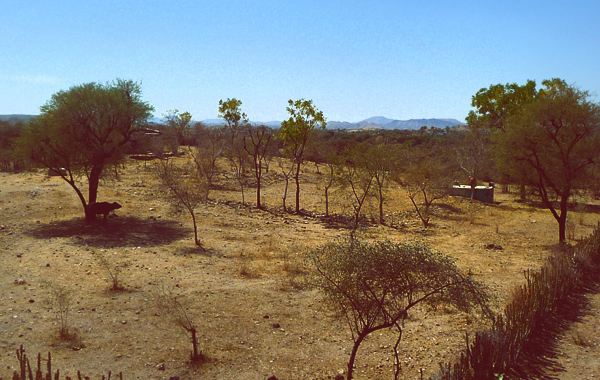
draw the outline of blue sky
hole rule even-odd
[[[452,118],[464,120],[470,108],[471,97],[481,88],[491,84],[560,78],[596,94],[600,93],[600,25],[597,21],[600,5],[599,1],[419,1],[187,1],[119,0],[89,1],[4,0],[0,9],[0,114],[36,114],[53,93],[81,83],[110,81],[118,77],[142,82],[143,98],[155,107],[157,116],[169,109],[188,111],[198,120],[217,118],[219,99],[236,98],[243,102],[242,109],[252,121],[285,120],[287,99],[311,98],[328,120],[357,122],[372,116],[383,116],[394,119],[429,118]]]

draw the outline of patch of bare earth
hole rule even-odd
[[[252,379],[265,379],[272,374],[281,379],[327,379],[345,371],[352,343],[347,326],[325,305],[321,294],[304,286],[302,279],[303,253],[312,247],[345,235],[347,230],[315,217],[324,210],[324,196],[313,166],[304,171],[301,205],[314,216],[298,216],[281,212],[282,180],[270,172],[262,195],[267,211],[241,205],[241,193],[230,184],[210,193],[211,202],[197,210],[202,247],[194,247],[190,216],[170,206],[164,191],[143,164],[130,163],[118,181],[109,182],[100,188],[99,201],[119,201],[124,207],[105,225],[84,226],[83,210],[73,190],[59,178],[48,178],[41,174],[0,174],[0,351],[0,377],[9,378],[18,363],[14,352],[22,343],[29,355],[51,351],[54,367],[72,378],[78,369],[91,378],[121,371],[125,379]],[[402,190],[391,192],[386,206],[389,226],[367,225],[361,233],[367,238],[418,239],[457,259],[458,265],[489,284],[497,296],[497,310],[509,299],[511,289],[524,281],[523,270],[537,269],[556,245],[556,223],[547,210],[515,202],[515,194],[496,194],[497,205],[486,205],[452,197],[434,208],[433,226],[423,230]],[[480,326],[476,316],[467,316],[445,308],[416,310],[408,316],[400,349],[404,379],[416,379],[437,372],[439,362],[451,361],[464,345],[464,335]],[[598,372],[598,330],[591,316],[567,334],[561,347],[565,356],[561,360],[568,370],[564,379],[588,378]],[[158,285],[169,285],[187,307],[200,332],[200,344],[207,361],[189,365],[190,342],[165,311],[158,308],[155,301]],[[356,379],[392,378],[394,337],[384,331],[367,339],[358,353]],[[69,324],[76,337],[66,341],[59,339],[55,309],[48,303],[52,285],[67,288],[72,295]],[[110,292],[111,277],[98,258],[101,254],[114,267],[123,266],[119,279],[126,289]],[[575,238],[589,234],[599,218],[594,212],[581,212]],[[350,212],[347,196],[335,192],[332,201],[335,213]],[[254,188],[244,194],[247,204],[254,204]],[[375,204],[368,204],[366,214],[375,216]],[[598,316],[598,297],[593,301],[593,316]],[[288,205],[293,204],[293,192],[289,192]]]

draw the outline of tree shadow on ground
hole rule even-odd
[[[201,246],[191,245],[188,247],[179,248],[176,254],[179,255],[189,256],[194,255],[199,255],[209,257],[222,257],[222,254],[216,250],[212,248],[208,248]],[[193,244],[193,242],[190,243]]]
[[[37,225],[24,233],[39,239],[62,238],[73,238],[73,244],[80,245],[88,245],[94,247],[135,247],[142,246],[149,247],[167,244],[189,236],[190,232],[188,228],[184,228],[179,222],[170,220],[163,220],[141,219],[133,217],[110,218],[105,225],[99,219],[95,225],[85,225],[85,221],[81,218],[75,218],[67,220]]]
[[[569,202],[567,205],[567,211],[578,211],[582,212],[600,214],[600,205],[584,203],[582,202],[574,203],[576,202]],[[548,209],[546,205],[542,201],[538,200],[516,200],[515,202],[524,204],[533,208],[542,209]],[[555,209],[558,210],[560,209],[560,205],[558,201],[553,201],[552,204]]]

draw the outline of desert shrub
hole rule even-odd
[[[198,336],[198,327],[187,307],[185,302],[181,300],[180,296],[174,293],[173,288],[168,285],[162,280],[156,287],[156,291],[155,300],[158,307],[162,312],[163,315],[167,316],[173,324],[182,329],[188,337],[192,345],[192,351],[190,357],[191,362],[195,363],[204,361],[205,357],[202,351],[199,351]]]
[[[130,262],[127,260],[120,260],[112,259],[108,253],[98,252],[93,252],[94,256],[97,260],[99,264],[105,271],[109,276],[111,280],[110,291],[121,291],[125,289],[121,281],[121,274],[123,270],[130,266]],[[118,255],[115,252],[114,255]]]
[[[540,271],[526,271],[526,284],[517,288],[511,301],[506,307],[502,315],[497,316],[492,329],[477,333],[470,344],[468,335],[465,350],[457,362],[444,364],[439,372],[431,379],[450,380],[491,380],[503,376],[512,379],[554,379],[549,373],[562,369],[555,359],[558,357],[557,340],[573,322],[579,320],[588,304],[586,294],[595,289],[600,281],[600,228],[596,228],[592,236],[582,242],[574,249],[567,247],[549,258]]]
[[[450,257],[430,250],[425,244],[418,242],[396,243],[388,241],[365,242],[355,237],[351,237],[324,245],[313,250],[307,255],[310,267],[314,269],[311,283],[324,291],[331,306],[345,318],[351,331],[354,343],[348,364],[347,380],[352,379],[354,363],[359,346],[369,334],[382,329],[390,329],[397,330],[397,339],[394,346],[395,358],[395,379],[399,378],[400,362],[397,348],[401,339],[405,320],[413,307],[420,304],[439,305],[450,305],[462,311],[468,311],[475,306],[480,306],[486,314],[489,314],[487,303],[489,295],[487,288],[461,272]]]
[[[70,310],[73,300],[73,291],[65,286],[49,282],[43,284],[50,289],[50,294],[48,300],[48,305],[55,314],[56,322],[59,327],[58,335],[61,340],[70,340],[74,338],[74,334],[70,333]]]

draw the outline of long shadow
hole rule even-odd
[[[95,247],[118,247],[157,246],[167,244],[190,235],[189,229],[182,227],[178,221],[142,219],[131,217],[120,217],[107,220],[107,224],[101,224],[100,218],[95,225],[85,225],[84,218],[78,218],[34,226],[24,233],[39,239],[47,239],[59,237],[73,238],[72,244],[81,245],[87,245]]]
[[[600,214],[600,205],[581,203],[568,202],[567,207],[567,211],[578,211],[578,209],[584,212]],[[542,209],[547,209],[546,205],[542,201],[536,200],[528,200],[524,201],[520,201],[520,203],[523,203],[531,207]],[[554,208],[558,210],[560,209],[560,204],[556,200],[552,202]]]

